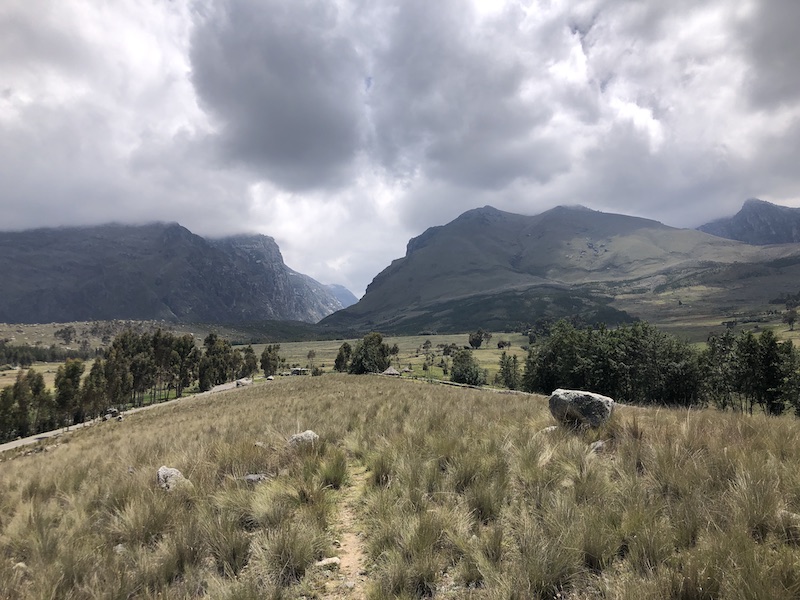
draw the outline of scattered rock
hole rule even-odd
[[[607,445],[606,441],[602,440],[594,441],[590,446],[590,451],[596,453],[604,453],[607,449]]]
[[[23,573],[27,572],[28,568],[25,562],[18,562],[12,568],[14,571]]]
[[[319,568],[333,570],[339,568],[341,561],[339,557],[329,557],[316,562],[315,566]]]
[[[554,418],[565,425],[574,426],[600,427],[608,420],[613,412],[615,404],[614,400],[606,396],[587,391],[556,389],[549,398],[549,408]]]
[[[115,554],[124,554],[128,552],[128,551],[124,544],[120,543],[115,546],[114,546],[113,550]]]
[[[116,418],[120,416],[118,409],[112,407],[112,408],[107,409],[105,413],[102,418],[102,421],[107,421]]]
[[[309,444],[312,445],[316,443],[319,439],[319,437],[314,431],[310,430],[303,431],[305,432],[295,434],[290,437],[288,442],[290,446],[301,446]]]
[[[547,427],[546,427],[539,432],[542,433],[550,433],[555,431],[559,429],[557,425],[552,425]]]
[[[263,448],[262,449],[267,447],[265,443],[260,441],[256,441],[254,444],[255,447]]]
[[[245,475],[243,479],[249,484],[255,485],[269,480],[269,476],[264,473],[258,473],[256,474],[249,474]]]
[[[183,488],[192,488],[193,484],[177,469],[165,466],[161,466],[158,470],[157,475],[157,481],[160,487],[167,491],[171,491]]]
[[[242,387],[249,386],[253,384],[253,382],[252,378],[244,378],[236,380],[236,387]]]
[[[273,375],[270,375],[266,377],[266,380],[271,381],[275,380]]]

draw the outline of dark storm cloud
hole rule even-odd
[[[352,42],[340,30],[339,18],[335,5],[325,0],[251,2],[243,0],[228,0],[214,4],[195,29],[191,44],[192,79],[203,106],[219,120],[221,149],[230,159],[252,165],[260,175],[286,188],[298,190],[342,184],[351,172],[353,160],[363,144],[363,97],[366,74]]]
[[[435,8],[428,2],[414,0],[395,3],[390,20],[383,26],[384,40],[374,57],[374,80],[369,99],[376,134],[378,155],[385,166],[400,173],[421,169],[424,176],[478,189],[499,189],[518,178],[544,180],[565,166],[560,146],[541,129],[549,123],[555,107],[546,92],[532,87],[523,89],[533,76],[543,75],[544,63],[530,64],[514,44],[519,35],[518,28],[523,14],[513,11],[504,18],[481,27],[466,3],[452,0],[437,3]]]
[[[797,62],[800,55],[800,37],[797,30],[800,23],[800,3],[794,0],[771,0],[753,3],[753,14],[746,16],[740,26],[740,34],[749,54],[750,62],[747,77],[748,90],[750,97],[755,104],[766,109],[772,109],[783,105],[794,104],[800,99],[800,72],[797,67]]]
[[[360,292],[378,270],[403,253],[409,238],[485,204],[531,215],[559,204],[573,204],[655,218],[672,225],[692,226],[737,210],[750,195],[788,204],[800,204],[800,178],[795,159],[800,142],[800,77],[792,62],[800,52],[800,40],[791,29],[800,19],[800,4],[792,0],[765,2],[731,0],[644,2],[637,0],[515,1],[279,0],[136,0],[124,3],[98,3],[93,0],[7,0],[0,4],[0,189],[5,228],[118,221],[176,220],[204,236],[254,230],[275,236],[289,265],[327,282],[340,281]]]

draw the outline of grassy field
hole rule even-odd
[[[448,335],[414,336],[388,336],[383,339],[390,346],[398,344],[399,352],[392,362],[398,370],[410,367],[413,372],[408,376],[419,377],[447,378],[438,365],[443,358],[443,347],[453,343],[460,347],[468,345],[468,334],[454,334]],[[355,347],[357,339],[347,340],[281,343],[280,356],[286,359],[288,365],[296,365],[304,367],[310,364],[308,357],[309,351],[315,351],[314,364],[326,371],[332,371],[334,361],[340,347],[344,341]],[[498,365],[502,350],[497,350],[497,342],[501,340],[511,342],[512,346],[505,351],[510,355],[517,355],[522,366],[527,353],[522,347],[528,344],[528,338],[522,334],[494,333],[491,340],[474,352],[475,356],[482,368],[489,370],[490,380],[499,369]],[[423,346],[427,340],[431,343],[430,353],[434,354],[434,367],[428,372],[422,370],[426,358]],[[259,357],[266,344],[252,346]]]
[[[606,427],[591,431],[547,430],[553,423],[544,397],[455,388],[374,376],[327,375],[278,379],[261,385],[192,399],[75,431],[38,452],[29,449],[0,455],[0,598],[209,598],[225,600],[267,598],[434,598],[509,600],[532,598],[702,599],[795,598],[800,594],[800,422],[790,418],[750,417],[717,412],[620,407]],[[156,472],[161,465],[178,468],[192,482],[167,493],[156,484]],[[313,446],[290,446],[289,435],[309,428],[321,436]],[[314,562],[334,555],[341,559],[339,570],[328,571]],[[265,473],[267,481],[253,485],[242,478]],[[590,444],[603,440],[606,447],[595,453]]]
[[[55,389],[55,379],[57,370],[63,363],[36,362],[31,367],[43,375],[46,386],[51,389]],[[20,371],[24,375],[28,369],[10,369],[8,370],[0,370],[0,388],[6,387],[14,384]],[[87,363],[87,372],[91,363]]]

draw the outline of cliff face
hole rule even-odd
[[[740,241],[755,245],[762,245],[792,243],[800,242],[800,209],[781,206],[757,199],[748,199],[738,213],[732,217],[719,219],[698,227],[699,230],[719,237]]]
[[[343,307],[325,286],[286,267],[275,240],[263,235],[239,236],[208,241],[177,224],[159,224],[140,226],[107,225],[96,227],[29,230],[21,232],[0,232],[0,252],[6,259],[0,265],[0,281],[4,282],[0,301],[0,321],[26,323],[102,319],[162,319],[185,322],[229,323],[272,319],[314,322]]]

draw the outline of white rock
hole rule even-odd
[[[178,469],[165,466],[161,466],[158,470],[157,475],[157,481],[159,486],[166,491],[170,491],[181,488],[190,488],[194,486]]]
[[[339,568],[341,561],[339,557],[329,557],[316,562],[314,566],[324,569],[329,569],[331,570]]]
[[[292,435],[289,439],[289,446],[299,446],[309,444],[313,445],[319,440],[319,436],[315,432],[311,430],[306,430],[306,431]]]

